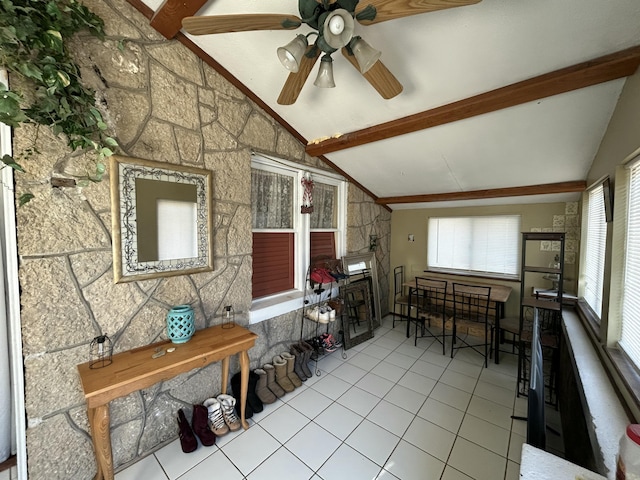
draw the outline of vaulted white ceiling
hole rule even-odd
[[[298,34],[312,31],[305,25],[294,31],[263,31],[187,36],[266,104],[308,142],[355,132],[423,112],[505,86],[640,45],[640,0],[483,0],[477,4],[397,19],[367,26],[356,23],[356,33],[382,52],[381,60],[405,88],[400,95],[385,101],[337,51],[333,56],[336,88],[322,89],[313,86],[318,66],[313,69],[294,105],[279,105],[276,101],[288,74],[277,59],[276,50]],[[323,156],[375,196],[380,198],[506,188],[584,180],[606,129],[625,81],[625,77],[410,133],[327,153]],[[286,13],[299,16],[297,0],[210,0],[195,14]],[[574,193],[529,197],[485,199],[482,204],[542,201],[565,201],[578,195]],[[153,12],[162,7],[162,0],[143,0]],[[415,208],[423,203],[390,204],[390,208]],[[469,203],[447,201],[430,206],[461,205]]]

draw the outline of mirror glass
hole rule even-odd
[[[372,326],[374,330],[380,326],[381,322],[380,296],[379,291],[378,278],[376,264],[373,252],[343,256],[343,269],[348,278],[349,283],[359,280],[363,278],[368,278],[370,283],[371,301]]]
[[[111,166],[112,214],[115,282],[141,280],[163,276],[186,274],[213,270],[212,239],[212,207],[211,203],[212,175],[210,171],[197,168],[123,157],[113,156]]]
[[[373,337],[372,317],[371,298],[372,300],[370,278],[362,278],[362,279],[351,282],[341,287],[341,295],[344,301],[344,310],[342,320],[343,324],[344,346],[345,350],[361,343]]]

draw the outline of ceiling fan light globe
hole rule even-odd
[[[307,38],[303,35],[297,35],[294,39],[285,46],[277,48],[277,55],[282,65],[288,70],[294,73],[298,72],[300,63],[308,45]]]
[[[358,63],[361,73],[366,73],[379,59],[382,53],[372,47],[361,38],[357,37],[352,41],[350,46]]]
[[[351,13],[344,9],[336,9],[327,16],[322,27],[322,35],[327,44],[334,49],[339,49],[347,45],[351,40],[353,36],[355,26],[355,22]]]
[[[329,31],[334,35],[339,35],[344,31],[345,25],[344,20],[338,15],[332,17],[329,21]]]
[[[332,58],[328,55],[324,55],[321,59],[320,65],[317,77],[315,81],[314,80],[314,85],[321,88],[334,88],[335,84],[333,76]]]

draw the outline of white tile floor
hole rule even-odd
[[[440,480],[514,480],[518,478],[521,447],[526,435],[526,422],[511,419],[511,414],[526,415],[526,398],[516,398],[516,357],[503,353],[500,364],[482,368],[482,357],[469,350],[459,350],[453,360],[442,354],[441,345],[430,339],[418,339],[418,347],[414,347],[413,338],[405,339],[403,323],[391,330],[391,317],[387,317],[373,339],[347,351],[347,359],[343,361],[339,351],[320,359],[318,366],[322,372],[249,419],[251,428],[219,437],[213,447],[199,446],[195,453],[183,454],[177,440],[117,474],[115,480],[199,480],[213,478],[228,480],[357,480],[361,479]]]

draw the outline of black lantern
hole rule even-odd
[[[112,362],[112,357],[113,347],[111,339],[105,334],[104,334],[94,338],[90,344],[90,354],[89,367],[92,369],[101,368],[111,364]]]

